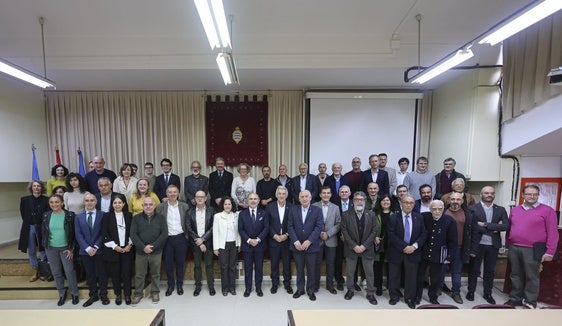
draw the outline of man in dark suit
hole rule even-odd
[[[324,183],[325,186],[329,186],[331,191],[332,196],[330,200],[333,203],[337,205],[340,199],[339,194],[339,190],[343,185],[349,186],[350,184],[348,178],[342,175],[342,163],[332,163],[332,175],[327,177]]]
[[[197,296],[200,294],[202,282],[202,261],[204,261],[206,277],[209,293],[213,297],[216,293],[214,286],[213,254],[212,239],[212,233],[213,221],[215,210],[211,207],[206,207],[207,196],[204,190],[200,190],[195,193],[195,198],[196,206],[188,211],[186,219],[187,228],[189,235],[189,239],[194,247],[193,251],[194,261],[194,271],[195,289],[193,295]]]
[[[454,218],[448,215],[444,214],[444,203],[440,200],[433,200],[430,205],[430,209],[431,213],[423,213],[425,227],[427,232],[427,240],[422,249],[422,260],[418,269],[418,275],[416,301],[417,305],[421,301],[426,270],[429,266],[430,285],[428,291],[430,303],[435,304],[440,304],[437,300],[438,295],[437,292],[442,286],[442,275],[443,265],[448,264],[453,261],[456,250],[458,245],[457,240],[457,227]]]
[[[304,162],[299,164],[299,175],[292,179],[292,187],[291,191],[294,202],[296,205],[300,200],[299,195],[302,190],[307,190],[311,193],[312,199],[316,198],[318,194],[318,182],[316,176],[308,173],[308,165]]]
[[[309,190],[302,190],[298,196],[300,204],[292,207],[288,225],[288,231],[291,243],[290,249],[292,250],[297,269],[297,291],[294,293],[293,298],[298,298],[305,294],[305,276],[304,272],[305,266],[307,271],[306,282],[306,291],[311,301],[315,301],[316,297],[314,292],[316,284],[315,269],[316,256],[320,249],[320,234],[323,229],[323,221],[322,210],[318,207],[311,205],[312,196]]]
[[[337,294],[333,281],[334,281],[335,259],[337,242],[340,231],[341,216],[338,206],[329,201],[332,196],[329,186],[322,186],[320,194],[321,201],[314,204],[316,206],[322,208],[324,227],[320,235],[320,250],[316,260],[316,291],[318,291],[320,284],[320,273],[322,258],[325,257],[326,273],[326,289],[333,294]]]
[[[291,286],[291,272],[290,259],[288,225],[289,216],[292,205],[287,200],[288,192],[286,187],[282,186],[278,186],[275,195],[277,200],[267,205],[266,210],[269,217],[269,250],[271,261],[271,274],[272,284],[271,293],[276,294],[280,282],[279,269],[279,263],[282,262],[283,266],[283,285],[288,294],[292,294],[293,290]]]
[[[75,217],[75,231],[76,239],[80,247],[79,254],[82,260],[86,273],[87,282],[89,290],[89,298],[82,306],[88,307],[101,298],[102,304],[107,306],[110,302],[107,296],[107,278],[102,257],[103,247],[102,226],[103,212],[95,209],[97,200],[94,194],[87,194],[84,199],[86,211]]]
[[[178,175],[172,173],[172,163],[170,159],[164,157],[160,163],[163,173],[156,177],[154,187],[153,189],[156,194],[162,203],[167,200],[166,195],[166,190],[169,185],[175,185],[181,192],[181,181]]]
[[[359,191],[354,194],[353,200],[354,204],[354,208],[343,213],[341,225],[341,228],[344,239],[344,254],[346,258],[347,291],[344,298],[349,301],[354,295],[355,285],[354,276],[357,266],[357,262],[360,257],[367,281],[367,299],[371,304],[376,305],[377,301],[375,297],[374,277],[373,266],[375,255],[375,245],[377,229],[377,223],[375,213],[365,209],[366,197],[365,192]]]
[[[415,300],[417,288],[416,284],[417,278],[418,266],[421,260],[421,249],[425,242],[427,236],[423,219],[421,214],[412,212],[415,201],[412,195],[406,195],[401,198],[402,210],[400,213],[396,213],[390,216],[387,228],[388,246],[386,249],[386,257],[389,263],[389,269],[388,280],[390,299],[389,304],[394,305],[399,301],[400,293],[400,281],[402,273],[404,273],[404,299],[409,308],[415,309]]]
[[[225,170],[225,160],[221,157],[216,157],[216,171],[212,172],[209,177],[209,192],[211,199],[211,205],[216,209],[219,205],[223,197],[230,196],[233,179],[233,174]]]
[[[101,177],[98,181],[98,186],[99,192],[95,194],[97,202],[96,205],[96,209],[107,213],[111,210],[113,200],[118,193],[112,191],[112,185],[110,179],[106,177]],[[128,210],[127,203],[125,203],[124,210]]]
[[[194,208],[196,205],[196,200],[195,195],[199,190],[203,190],[206,194],[209,190],[209,178],[201,174],[201,163],[198,161],[193,161],[191,164],[191,168],[192,174],[184,178],[184,189],[185,199],[190,209]]]
[[[481,202],[474,205],[469,208],[472,213],[473,222],[472,251],[476,253],[472,255],[473,262],[472,262],[468,280],[468,292],[465,298],[470,301],[474,301],[474,294],[477,284],[477,278],[480,272],[482,262],[484,262],[483,280],[483,296],[486,301],[491,304],[495,303],[492,293],[495,266],[497,261],[498,251],[502,244],[500,233],[508,230],[510,225],[507,213],[504,207],[499,206],[493,203],[495,196],[495,189],[490,186],[484,186],[480,192]]]
[[[164,248],[164,259],[168,286],[164,296],[170,296],[177,287],[177,295],[183,295],[184,271],[185,263],[188,250],[188,235],[186,228],[185,217],[189,208],[187,204],[178,200],[180,192],[176,185],[171,184],[167,187],[166,194],[167,200],[156,207],[156,214],[163,216],[166,221],[168,229],[167,239]]]
[[[379,196],[381,197],[387,194],[390,194],[390,188],[389,177],[387,172],[379,168],[379,160],[378,155],[372,154],[369,158],[369,164],[371,168],[367,170],[363,171],[360,188],[364,193],[368,193],[368,184],[372,182],[376,182],[379,187]]]
[[[341,223],[340,225],[340,231],[337,239],[338,241],[336,249],[335,262],[335,266],[334,277],[336,281],[337,285],[336,286],[338,291],[344,291],[344,286],[345,280],[343,276],[343,267],[344,249],[344,245],[343,238],[341,232]],[[354,201],[350,200],[351,192],[350,186],[345,185],[340,187],[339,195],[339,199],[336,204],[340,210],[340,215],[343,216],[343,213],[348,210],[353,208],[353,202]]]
[[[245,288],[244,297],[248,297],[251,293],[253,272],[255,269],[255,284],[256,292],[259,297],[263,296],[262,288],[263,274],[263,265],[264,253],[267,247],[267,238],[269,231],[269,219],[266,212],[258,207],[259,203],[259,196],[255,193],[251,193],[248,197],[249,208],[240,212],[238,223],[238,229],[241,239],[241,250],[243,254],[244,261],[245,281]]]

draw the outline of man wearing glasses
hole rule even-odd
[[[509,250],[508,258],[511,265],[511,272],[510,277],[512,284],[509,300],[505,304],[513,306],[522,306],[528,309],[535,309],[537,305],[537,299],[539,292],[540,266],[543,262],[552,261],[556,251],[559,238],[556,212],[550,207],[538,202],[540,191],[538,185],[530,184],[524,187],[523,191],[524,203],[512,209],[509,217],[510,229],[507,241]]]

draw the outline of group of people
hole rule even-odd
[[[386,166],[387,154],[369,156],[369,169],[361,171],[361,158],[352,158],[352,170],[343,175],[341,163],[332,163],[332,175],[327,175],[327,165],[321,162],[318,175],[310,174],[306,162],[298,165],[299,174],[292,178],[287,175],[287,166],[280,164],[278,177],[273,179],[269,165],[262,168],[263,178],[256,183],[246,163],[239,163],[237,178],[225,169],[225,160],[217,157],[214,171],[208,177],[201,175],[201,162],[191,162],[191,174],[184,179],[184,201],[180,200],[181,180],[173,171],[170,159],[161,159],[162,174],[154,176],[152,163],[144,164],[145,178],[136,178],[136,165],[123,164],[118,175],[106,168],[104,158],[97,155],[92,162],[93,168],[84,178],[60,165],[54,166],[46,188],[38,179],[32,182],[29,189],[31,195],[21,199],[22,228],[19,249],[29,253],[30,266],[37,268],[37,246],[40,252],[39,260],[48,260],[59,292],[59,306],[65,303],[69,291],[74,305],[79,303],[74,259],[77,254],[85,271],[89,292],[85,308],[100,300],[109,305],[107,282],[109,276],[112,280],[116,303],[137,304],[142,300],[144,287],[149,283],[152,302],[159,302],[160,264],[164,261],[167,279],[166,296],[183,294],[185,261],[189,250],[193,251],[195,287],[193,295],[198,296],[202,289],[204,266],[209,294],[215,296],[213,255],[219,258],[222,295],[236,295],[236,262],[240,251],[244,262],[244,296],[249,297],[253,291],[262,296],[264,255],[268,252],[271,260],[271,293],[275,294],[281,286],[295,298],[307,295],[313,302],[320,287],[320,270],[323,259],[326,267],[325,289],[333,295],[345,290],[344,298],[349,301],[361,288],[359,278],[366,280],[366,298],[370,304],[377,304],[376,296],[382,296],[385,269],[391,306],[397,304],[402,296],[407,307],[414,308],[421,302],[427,270],[429,269],[428,300],[436,305],[444,286],[444,275],[449,268],[452,282],[450,294],[455,302],[463,303],[460,293],[462,265],[469,264],[467,300],[473,301],[478,277],[483,262],[483,297],[490,303],[495,303],[492,293],[495,263],[502,243],[501,232],[510,231],[506,238],[512,270],[512,290],[508,304],[535,308],[538,294],[539,264],[553,259],[558,241],[557,220],[554,210],[538,202],[539,187],[528,184],[523,190],[524,204],[511,210],[509,218],[504,208],[494,204],[495,190],[489,186],[482,188],[479,203],[467,192],[465,177],[455,170],[455,159],[445,158],[443,170],[433,176],[428,170],[428,158],[417,158],[415,171],[408,171],[409,159],[400,158],[398,171]],[[296,292],[291,285],[291,259],[296,264]],[[134,293],[132,288],[133,264],[134,268]],[[29,279],[36,282],[38,274]],[[68,288],[63,283],[66,276]]]

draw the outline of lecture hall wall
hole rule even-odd
[[[456,156],[459,162],[458,167],[460,171],[467,172],[477,181],[471,182],[470,193],[477,194],[481,186],[489,183],[499,186],[498,199],[502,205],[509,206],[512,164],[511,160],[502,160],[497,157],[496,140],[487,142],[491,145],[485,148],[469,147],[469,142],[482,144],[482,134],[474,133],[475,127],[464,124],[466,119],[470,119],[481,110],[493,110],[487,114],[494,115],[492,102],[493,94],[489,94],[487,90],[474,88],[473,83],[480,83],[482,78],[492,77],[467,72],[441,88],[435,90],[434,107],[430,140],[431,171],[436,172],[441,168],[441,161],[447,154],[452,152],[451,156]],[[31,174],[31,143],[36,145],[41,177],[46,180],[50,174],[50,164],[47,160],[48,151],[53,150],[46,148],[46,126],[42,92],[13,79],[0,75],[0,152],[4,159],[0,171],[0,245],[18,240],[21,221],[19,214],[19,198],[27,194],[25,189]],[[539,173],[546,177],[556,177],[562,174],[561,168],[562,164],[560,157],[538,158],[526,158],[521,159],[522,167],[522,176],[534,176]],[[465,150],[451,150],[452,143],[443,145],[440,141],[450,139],[451,122],[468,133],[462,137],[461,145]],[[488,160],[494,160],[494,176],[479,174],[482,169],[479,165]],[[463,104],[454,105],[449,98],[465,100],[457,103],[471,103],[468,107]],[[496,133],[492,124],[489,130],[491,134]],[[468,108],[468,112],[455,110],[464,110]]]

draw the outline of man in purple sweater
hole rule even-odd
[[[519,306],[530,309],[535,309],[537,305],[537,298],[539,293],[540,263],[551,261],[556,251],[559,238],[556,212],[550,207],[538,202],[540,189],[537,185],[529,184],[524,187],[523,191],[524,203],[512,209],[509,217],[510,223],[510,228],[507,241],[509,245],[509,261],[512,269],[510,277],[512,284],[509,300],[506,305]]]

